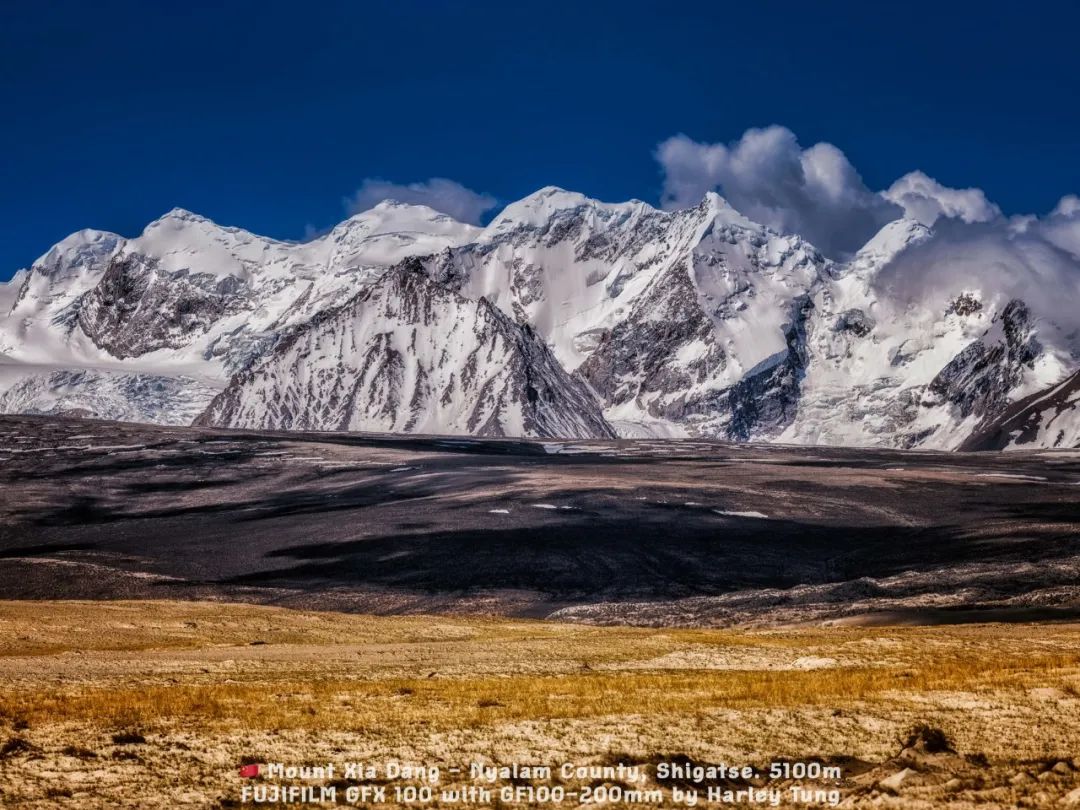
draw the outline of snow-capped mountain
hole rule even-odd
[[[1066,446],[1080,442],[1075,430],[1025,427],[999,432],[1043,391],[1068,412],[1076,401],[1052,393],[1080,368],[1080,317],[981,273],[987,262],[1006,271],[1033,253],[1020,226],[973,252],[949,247],[934,230],[908,218],[889,223],[848,262],[832,262],[799,236],[779,234],[748,219],[714,193],[686,210],[662,211],[640,201],[609,205],[561,189],[547,188],[509,206],[483,229],[461,224],[426,207],[386,202],[303,244],[266,239],[177,209],[153,223],[136,239],[90,230],[72,235],[0,289],[0,411],[88,413],[109,418],[202,423],[243,427],[343,429],[542,436],[706,436],[739,440],[953,449],[976,441]],[[1080,264],[1062,247],[1054,261]]]
[[[406,260],[344,305],[319,315],[291,334],[246,370],[239,373],[199,419],[198,424],[253,428],[378,431],[467,434],[482,436],[575,436],[615,438],[615,434],[602,417],[600,405],[584,384],[572,378],[557,362],[547,345],[526,325],[517,324],[484,299],[469,300],[431,280],[418,260]]]
[[[1012,400],[1066,375],[1075,348],[1057,326],[1038,318],[1022,300],[1012,299],[991,288],[956,289],[927,297],[912,297],[895,292],[887,276],[902,256],[917,262],[920,248],[933,238],[931,230],[911,220],[900,220],[885,226],[851,261],[823,279],[810,293],[815,315],[806,340],[807,359],[795,418],[777,439],[802,444],[880,445],[953,449],[981,425],[997,417]],[[946,275],[943,267],[928,270]]]
[[[734,417],[728,402],[733,388],[746,380],[762,380],[785,362],[789,349],[785,327],[798,307],[797,302],[828,265],[816,250],[796,236],[779,236],[746,219],[715,194],[708,194],[698,207],[670,213],[637,201],[611,206],[557,189],[547,188],[507,208],[470,244],[444,252],[432,263],[432,273],[471,297],[484,296],[543,335],[565,367],[585,379],[603,400],[608,418],[626,435],[723,435],[728,427],[745,439],[773,415],[776,390],[760,397],[761,409]]]
[[[406,256],[430,253],[471,239],[479,230],[425,207],[386,202],[345,221],[323,236],[304,243],[281,242],[220,225],[178,208],[152,223],[135,239],[87,229],[66,238],[0,290],[0,370],[0,390],[9,389],[0,406],[28,412],[89,412],[105,418],[141,418],[163,423],[189,423],[236,372],[270,349],[285,331],[347,300]],[[145,383],[155,377],[163,389],[177,390],[176,396],[165,396]],[[74,379],[56,372],[74,370],[91,372]]]

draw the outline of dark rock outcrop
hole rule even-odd
[[[728,438],[745,441],[760,435],[773,435],[780,432],[794,420],[799,401],[800,385],[807,363],[806,341],[808,320],[814,307],[808,296],[802,296],[795,301],[792,308],[792,319],[785,329],[786,350],[771,358],[759,370],[752,370],[730,390],[728,397],[732,416],[727,431]]]
[[[238,310],[244,295],[244,283],[233,276],[218,277],[203,273],[162,273],[154,260],[135,254],[126,254],[113,259],[98,283],[79,303],[78,324],[96,345],[118,358],[136,357],[162,348],[178,348],[188,344],[192,335],[205,333],[215,321],[227,314]]]
[[[929,384],[924,404],[930,406],[947,403],[955,407],[963,419],[974,414],[987,422],[1000,415],[1008,404],[1008,393],[1022,381],[1025,369],[1030,369],[1043,349],[1035,336],[1030,312],[1022,300],[1013,300],[994,318],[998,333],[994,338],[988,335],[971,343],[947,364]]]

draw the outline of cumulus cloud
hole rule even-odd
[[[942,217],[957,218],[966,223],[987,222],[1001,217],[1000,209],[988,200],[984,192],[978,188],[955,189],[944,186],[921,171],[913,171],[897,180],[882,196],[902,207],[907,217],[918,221],[927,226],[932,226]]]
[[[390,199],[409,204],[421,204],[448,215],[459,221],[479,225],[483,214],[497,204],[497,200],[489,194],[476,192],[461,184],[449,179],[435,177],[425,181],[406,184],[399,184],[377,178],[366,178],[355,194],[345,200],[346,209],[350,215],[367,210],[385,200]]]
[[[707,191],[717,190],[742,214],[775,230],[802,235],[831,257],[844,259],[866,243],[883,225],[904,215],[933,228],[932,236],[904,250],[878,274],[874,282],[882,294],[881,300],[895,302],[901,313],[908,303],[916,301],[943,310],[963,290],[978,290],[999,305],[1012,298],[1024,299],[1037,316],[1064,327],[1075,322],[1075,301],[1080,299],[1080,196],[1064,196],[1048,215],[1007,217],[979,188],[949,188],[921,171],[908,173],[882,192],[871,191],[840,149],[825,142],[803,149],[791,131],[778,126],[750,130],[732,144],[699,143],[681,134],[659,144],[656,155],[664,173],[663,206],[670,209],[695,205]],[[1066,340],[1080,357],[1080,333],[1071,330]]]
[[[1080,197],[1070,194],[1062,198],[1051,212],[1050,216],[1072,217],[1080,214]]]
[[[885,224],[903,215],[902,207],[868,188],[840,148],[822,142],[803,150],[792,131],[780,126],[749,130],[733,144],[710,144],[697,142],[681,134],[661,142],[655,154],[664,172],[663,206],[670,209],[695,205],[707,191],[718,190],[741,214],[784,233],[799,233],[828,255],[841,258],[859,249]]]
[[[932,237],[903,251],[881,271],[875,282],[884,297],[900,303],[914,301],[941,308],[964,290],[982,291],[985,301],[994,301],[998,307],[1013,298],[1024,300],[1036,316],[1064,326],[1075,323],[1075,303],[1080,294],[1080,209],[1069,214],[1053,214],[1046,218],[1024,217],[968,223],[959,218],[942,218],[936,223]],[[1070,326],[1068,339],[1080,351],[1080,337]]]
[[[1080,260],[1080,198],[1075,195],[1069,195],[1062,198],[1050,214],[1046,217],[1034,223],[1033,228],[1039,231],[1043,237],[1057,247],[1070,253]]]

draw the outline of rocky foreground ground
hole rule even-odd
[[[547,617],[584,622],[703,626],[777,623],[844,618],[893,622],[1023,621],[1080,617],[1080,452],[962,454],[745,445],[700,441],[536,442],[427,437],[205,430],[50,418],[0,416],[0,593],[9,598],[209,598],[372,613],[460,613]]]
[[[698,791],[700,807],[753,806],[705,801],[707,791],[777,790],[783,806],[794,806],[791,788],[807,791],[807,806],[938,808],[1080,807],[1080,626],[1073,624],[997,624],[915,628],[846,626],[755,630],[663,630],[453,617],[375,617],[228,604],[167,602],[0,602],[0,806],[26,808],[238,807],[256,787],[334,788],[339,806],[396,807],[395,789],[433,787],[433,799],[407,806],[585,807],[584,794],[621,797],[606,806],[685,806],[688,791]],[[752,766],[751,776],[659,776],[661,762],[687,767]],[[472,766],[550,765],[552,776],[469,777]],[[557,803],[503,798],[499,791],[546,789],[574,794]],[[275,776],[273,764],[289,767],[337,765],[333,775]],[[497,791],[487,804],[460,800],[470,785]],[[391,762],[415,768],[410,777],[387,776]],[[364,763],[376,772],[347,774],[345,763]],[[803,763],[817,778],[794,778],[794,764]],[[260,775],[244,778],[239,769],[258,764]],[[371,800],[377,787],[389,792],[384,803]]]

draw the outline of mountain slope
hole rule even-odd
[[[614,438],[588,388],[570,377],[529,327],[516,324],[485,300],[471,301],[433,281],[418,262],[408,260],[343,306],[319,316],[294,332],[251,368],[238,374],[198,420],[199,424],[246,428],[349,430],[508,436]]]
[[[555,188],[546,188],[507,208],[471,243],[445,251],[427,262],[432,275],[471,297],[486,296],[511,316],[541,332],[565,366],[590,384],[604,402],[606,418],[625,436],[700,436],[747,440],[953,449],[980,425],[996,418],[1011,401],[1068,373],[1080,357],[1073,335],[1024,302],[976,276],[963,286],[908,291],[896,280],[893,268],[906,257],[919,256],[929,276],[948,278],[952,256],[919,252],[924,244],[934,244],[934,231],[911,219],[889,223],[848,264],[833,264],[797,235],[780,235],[745,218],[713,193],[693,208],[664,213],[640,202],[607,204]],[[1016,346],[1009,335],[1015,317]]]
[[[967,451],[984,450],[1025,449],[1034,447],[1053,448],[1080,448],[1080,371],[1047,389],[1030,395],[1010,405],[999,417],[988,424],[981,426],[965,440],[959,449]]]
[[[250,360],[252,344],[283,327],[303,322],[322,309],[341,302],[407,256],[429,253],[470,239],[478,230],[424,207],[387,202],[345,221],[323,237],[304,243],[283,242],[256,236],[240,229],[219,226],[205,218],[177,208],[149,225],[138,238],[127,240],[113,234],[84,230],[61,243],[32,266],[3,329],[5,355],[39,361],[46,351],[49,359],[95,354],[120,360],[148,356],[158,366],[197,360],[219,360],[230,373]]]
[[[550,186],[510,205],[483,229],[459,223],[429,208],[386,202],[305,243],[268,239],[177,209],[151,224],[134,240],[91,229],[69,236],[0,290],[0,409],[39,412],[85,412],[102,417],[186,423],[228,385],[207,418],[225,424],[527,435],[700,437],[788,443],[955,449],[992,432],[1018,403],[1067,379],[1080,368],[1080,318],[1065,302],[1080,291],[1080,260],[1060,238],[1050,247],[1030,221],[960,227],[902,219],[888,224],[847,263],[833,263],[798,235],[781,235],[746,218],[714,193],[686,210],[662,211],[640,201],[608,204]],[[1057,437],[1038,431],[1032,441],[1052,444]]]

